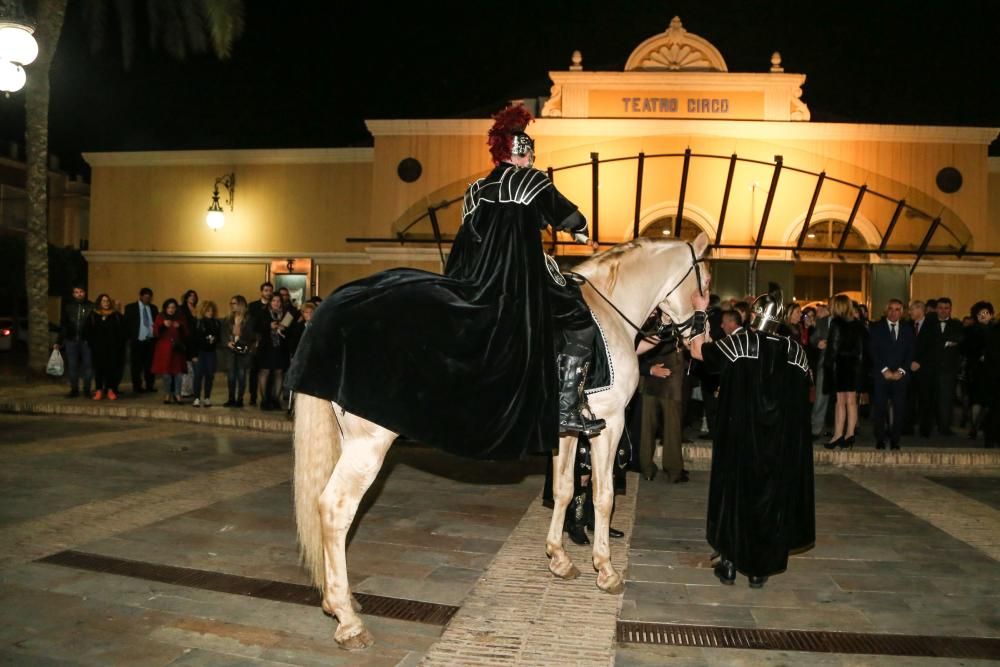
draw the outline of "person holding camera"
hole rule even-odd
[[[244,407],[243,397],[246,387],[247,376],[252,360],[251,349],[254,339],[247,312],[248,306],[246,299],[241,295],[234,295],[230,301],[230,313],[222,323],[221,338],[224,342],[229,358],[227,379],[228,389],[228,400],[224,403],[224,407]]]

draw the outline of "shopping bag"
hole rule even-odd
[[[64,373],[64,364],[62,356],[58,349],[53,349],[47,364],[47,374],[56,377],[61,377]]]

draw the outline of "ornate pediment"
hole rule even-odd
[[[625,66],[625,71],[668,71],[727,72],[728,68],[720,52],[708,41],[687,31],[683,26],[679,17],[675,16],[665,32],[647,39],[634,50]]]

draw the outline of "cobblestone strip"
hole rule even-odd
[[[185,406],[112,405],[104,402],[98,406],[92,403],[48,401],[44,400],[27,400],[20,398],[0,398],[0,412],[24,414],[119,418],[193,423],[214,426],[238,428],[247,431],[259,431],[273,433],[293,433],[293,422],[285,417],[283,412],[267,413],[274,416],[267,416],[252,408],[244,410],[231,410],[223,408],[202,409]]]
[[[622,595],[609,595],[596,588],[596,574],[591,565],[592,549],[568,544],[569,553],[582,573],[576,580],[566,581],[555,578],[548,570],[543,547],[552,511],[542,507],[540,498],[534,501],[438,641],[430,649],[420,664],[428,666],[453,665],[613,665],[615,652],[615,627],[622,603]],[[628,474],[628,495],[617,497],[613,525],[625,531],[626,539],[632,536],[638,475]],[[612,561],[623,576],[627,565],[628,544],[627,540],[612,540]]]
[[[847,472],[848,477],[859,484],[954,537],[978,549],[995,560],[1000,561],[1000,512],[983,503],[917,475],[901,473],[897,474],[863,472]]]
[[[161,520],[279,484],[290,479],[293,458],[290,453],[268,457],[222,470],[204,474],[190,479],[110,499],[88,503],[38,518],[6,526],[0,534],[0,568],[14,566],[122,532],[148,525]]]
[[[817,468],[888,468],[896,470],[902,467],[907,467],[917,470],[938,470],[942,468],[960,468],[972,470],[1000,469],[1000,449],[956,449],[906,448],[899,450],[879,450],[864,448],[848,450],[827,450],[823,448],[814,448],[814,463]],[[711,462],[711,445],[705,444],[684,445],[683,452],[684,459],[691,463],[691,469],[700,470],[709,470]]]
[[[84,435],[75,435],[3,446],[0,446],[0,460],[23,460],[28,457],[42,455],[81,451],[119,444],[187,435],[193,430],[171,425],[155,425],[147,427],[117,431],[100,430],[88,432]]]

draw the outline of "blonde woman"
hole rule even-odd
[[[824,393],[836,396],[835,425],[833,439],[824,445],[828,449],[853,447],[858,418],[857,393],[863,381],[864,340],[862,327],[858,326],[852,302],[847,296],[837,295],[832,299],[830,329],[824,361]]]
[[[223,323],[222,338],[228,353],[228,399],[223,407],[243,407],[243,397],[246,386],[247,373],[252,359],[252,348],[254,340],[251,327],[248,322],[247,310],[248,306],[246,299],[241,295],[235,295],[229,300],[230,313]]]
[[[195,370],[193,384],[193,392],[194,396],[193,407],[211,407],[211,396],[217,364],[217,354],[216,350],[221,338],[221,325],[217,317],[217,308],[214,302],[210,300],[204,300],[198,307],[193,339],[193,359]],[[204,386],[204,400],[200,395]]]

